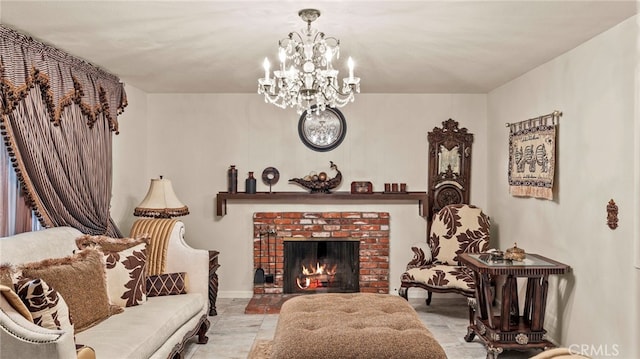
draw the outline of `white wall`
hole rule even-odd
[[[580,344],[608,347],[610,354],[616,345],[621,358],[636,358],[640,355],[637,342],[638,270],[634,268],[634,233],[638,220],[636,209],[638,201],[635,175],[637,165],[634,141],[635,71],[637,63],[636,44],[637,28],[636,19],[632,18],[567,53],[489,93],[488,98],[488,152],[490,156],[487,177],[489,205],[494,235],[502,249],[512,246],[515,241],[527,251],[544,255],[570,265],[574,271],[569,275],[551,278],[545,326],[552,338],[566,346]],[[509,195],[507,178],[508,152],[508,131],[503,124],[546,114],[558,109],[564,113],[559,122],[557,142],[556,192],[554,201],[518,198]],[[607,225],[606,204],[613,198],[619,207],[619,227],[612,231]]]
[[[247,171],[254,171],[258,177],[264,168],[273,166],[280,170],[280,182],[274,186],[273,191],[304,191],[299,186],[287,183],[289,178],[300,177],[312,171],[326,171],[331,177],[335,173],[329,170],[329,161],[333,160],[344,175],[343,183],[338,190],[347,191],[352,180],[371,180],[374,184],[374,190],[381,191],[384,182],[406,182],[410,191],[425,191],[427,187],[427,133],[451,117],[475,135],[471,199],[480,206],[486,205],[486,95],[359,95],[354,103],[342,109],[347,121],[347,136],[338,148],[326,153],[312,151],[302,144],[297,133],[298,116],[294,110],[282,110],[267,104],[256,94],[149,94],[144,97],[136,91],[129,93],[129,107],[121,119],[122,132],[113,144],[119,156],[113,161],[117,170],[114,179],[114,216],[124,233],[128,233],[134,218],[131,213],[145,193],[149,178],[163,175],[171,180],[178,197],[189,206],[191,214],[181,218],[185,223],[187,240],[193,247],[220,250],[220,296],[250,296],[252,292],[252,216],[255,211],[310,210],[360,210],[389,211],[391,216],[391,257],[390,290],[398,289],[400,276],[411,257],[410,243],[426,240],[426,221],[418,215],[418,203],[383,203],[305,204],[229,202],[227,216],[217,218],[214,205],[216,193],[227,189],[226,170],[234,163],[240,171],[239,190],[243,191]],[[269,188],[258,180],[258,191],[265,191]],[[129,121],[141,123],[124,127]]]
[[[384,182],[407,182],[410,190],[427,190],[427,132],[450,117],[475,134],[471,200],[492,216],[492,245],[505,249],[516,240],[521,247],[570,264],[573,270],[569,275],[551,278],[546,323],[551,338],[561,345],[584,344],[619,350],[621,358],[638,358],[640,351],[634,341],[639,335],[639,270],[634,268],[634,246],[639,224],[640,156],[633,138],[640,138],[640,125],[635,128],[634,74],[637,64],[636,46],[637,28],[634,18],[486,95],[386,95],[362,94],[343,110],[348,122],[347,137],[341,146],[328,153],[313,152],[302,145],[297,134],[298,117],[293,110],[281,110],[264,103],[257,94],[146,94],[128,86],[129,106],[120,118],[121,134],[114,137],[114,195],[111,213],[125,234],[130,230],[133,209],[145,194],[150,178],[163,175],[172,180],[179,198],[190,206],[191,214],[181,219],[187,224],[187,241],[195,247],[220,250],[220,296],[248,296],[251,292],[251,215],[255,211],[308,210],[369,210],[391,212],[391,291],[399,286],[399,277],[411,255],[409,243],[424,240],[425,220],[417,216],[417,204],[265,204],[230,202],[228,216],[215,217],[215,193],[226,190],[226,170],[231,163],[240,169],[240,191],[247,171],[261,172],[266,166],[275,166],[281,172],[281,182],[273,188],[276,192],[300,189],[286,181],[312,171],[327,170],[329,159],[336,162],[346,178],[340,190],[347,190],[351,180],[371,180],[378,191]],[[508,130],[503,125],[557,110],[565,114],[560,120],[555,201],[510,197],[506,178]],[[619,228],[612,232],[606,225],[606,203],[614,198],[620,210]],[[259,192],[268,188],[259,182]]]
[[[120,134],[113,136],[113,171],[112,190],[111,213],[112,217],[124,235],[128,235],[135,218],[133,214],[134,209],[143,199],[149,186],[150,176],[147,170],[149,160],[148,156],[147,115],[147,93],[131,86],[125,86],[129,105],[125,109],[124,113],[118,117]]]

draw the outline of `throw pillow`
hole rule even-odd
[[[108,292],[112,303],[124,307],[128,307],[142,304],[146,299],[146,284],[145,279],[147,238],[114,238],[103,236],[95,236],[85,235],[76,239],[76,243],[79,249],[92,247],[98,249],[103,252],[106,264],[106,275]]]
[[[148,276],[146,280],[147,294],[148,297],[183,294],[187,293],[187,272],[180,272],[178,273],[170,273]]]
[[[34,323],[44,328],[58,330],[62,330],[72,333],[74,332],[74,326],[70,315],[68,306],[61,295],[54,289],[41,279],[22,278],[15,284],[16,292],[32,316]]]
[[[22,301],[18,294],[14,292],[14,288],[0,284],[0,292],[7,301],[11,306],[15,310],[26,319],[32,322],[34,321],[30,311],[29,310]]]
[[[100,251],[92,249],[85,249],[71,256],[62,258],[48,259],[38,262],[28,263],[19,267],[22,271],[23,278],[39,278],[43,280],[51,287],[55,288],[65,299],[74,322],[75,332],[78,333],[106,319],[111,315],[122,312],[122,308],[110,305],[107,290],[103,255]]]
[[[9,264],[3,264],[1,265],[0,266],[0,285],[3,285],[9,287],[13,287],[13,283],[14,267]]]

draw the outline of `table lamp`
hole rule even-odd
[[[145,197],[139,205],[134,209],[134,216],[150,217],[157,218],[170,218],[180,216],[189,215],[188,207],[181,202],[177,197],[172,187],[171,181],[160,176],[160,179],[151,179],[150,187]]]

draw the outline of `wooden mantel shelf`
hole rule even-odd
[[[349,192],[318,193],[296,192],[259,192],[254,194],[219,192],[216,198],[216,212],[217,216],[224,216],[227,212],[227,200],[238,200],[258,202],[267,201],[279,202],[277,201],[306,203],[313,202],[355,201],[377,202],[390,201],[417,201],[419,208],[419,215],[425,217],[428,212],[428,196],[426,192],[414,192],[396,193],[376,192],[368,194],[353,194]]]

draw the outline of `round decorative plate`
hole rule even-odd
[[[263,170],[262,175],[262,179],[264,183],[271,186],[272,185],[277,183],[279,179],[279,172],[276,168],[272,167],[268,167]]]
[[[347,128],[345,119],[343,115],[338,109],[328,107],[323,111],[318,113],[313,110],[309,113],[306,110],[299,119],[298,130],[300,138],[305,145],[313,150],[322,152],[329,151],[339,146],[345,137]]]

